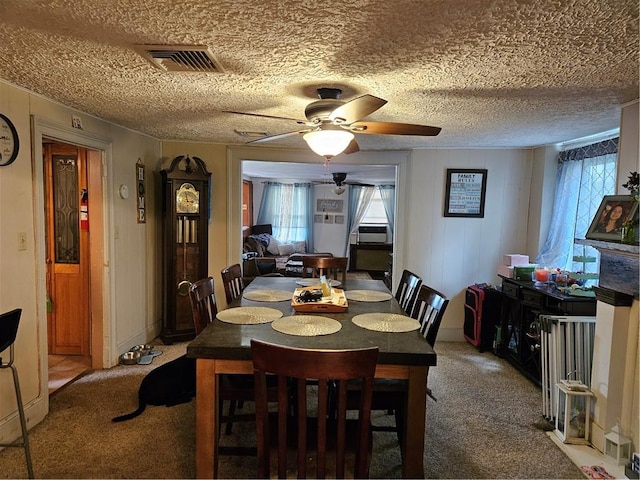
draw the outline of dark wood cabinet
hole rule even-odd
[[[197,157],[180,156],[174,158],[169,168],[161,171],[162,187],[163,241],[163,321],[161,337],[166,344],[193,339],[195,334],[188,291],[191,283],[208,276],[208,232],[210,175],[203,161]]]
[[[502,278],[501,338],[499,340],[500,347],[497,353],[508,360],[537,385],[541,385],[541,330],[540,315],[578,315],[593,316],[596,312],[596,298],[571,296],[563,294],[552,285],[537,286],[531,282]]]
[[[393,249],[393,243],[357,243],[350,245],[349,262],[349,271],[367,271],[375,278],[383,278],[385,273],[389,267],[389,254]]]

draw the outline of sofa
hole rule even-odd
[[[267,274],[278,273],[289,276],[301,276],[302,270],[302,256],[333,256],[331,252],[319,252],[307,253],[305,241],[286,243],[281,241],[272,236],[272,224],[263,224],[249,227],[243,231],[243,276],[250,277]]]

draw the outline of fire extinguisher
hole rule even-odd
[[[80,223],[81,231],[89,231],[88,208],[88,193],[87,189],[82,189],[81,193],[80,210]]]

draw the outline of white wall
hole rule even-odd
[[[450,300],[439,334],[439,341],[463,341],[464,297],[466,287],[476,283],[499,283],[496,271],[504,253],[524,253],[528,242],[527,227],[533,152],[529,150],[452,150],[417,150],[412,152],[406,187],[405,203],[398,207],[406,212],[406,230],[395,234],[405,243],[405,257],[394,256],[394,267],[399,264],[422,277],[424,282],[445,294]],[[487,186],[484,218],[455,218],[443,216],[445,184],[446,168],[487,168]]]
[[[336,256],[346,256],[347,234],[347,223],[348,201],[349,197],[348,186],[345,186],[345,192],[339,196],[332,192],[333,185],[316,185],[314,189],[314,214],[321,215],[323,219],[323,223],[314,223],[314,250],[317,252],[329,252]],[[342,200],[343,207],[341,212],[323,212],[317,210],[317,199],[338,200]],[[335,215],[342,215],[344,223],[340,224],[335,224]],[[334,223],[325,223],[327,215]]]
[[[0,168],[0,311],[5,312],[18,307],[24,309],[16,343],[16,365],[19,371],[21,388],[30,427],[42,420],[48,411],[47,374],[47,357],[44,264],[44,220],[42,170],[42,158],[38,158],[39,146],[32,150],[31,116],[42,124],[55,125],[62,138],[76,134],[108,146],[104,176],[105,197],[104,212],[104,311],[103,354],[105,366],[116,364],[118,354],[136,344],[151,340],[159,333],[161,313],[160,288],[157,280],[161,277],[160,265],[158,207],[155,201],[156,189],[152,172],[156,170],[160,159],[160,141],[105,122],[0,81],[0,111],[10,118],[17,128],[20,140],[20,151],[15,164]],[[0,375],[0,443],[18,437],[19,428],[11,375]],[[135,164],[139,157],[146,165],[149,176],[147,183],[148,205],[146,224],[137,224],[135,196],[123,201],[116,195],[119,184],[126,184],[135,192]],[[17,251],[17,232],[26,232],[27,250]],[[83,126],[83,131],[71,129],[72,114],[80,115]],[[116,240],[114,233],[116,225],[120,234]]]

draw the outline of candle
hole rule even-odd
[[[549,278],[549,271],[545,269],[536,269],[535,272],[535,277],[536,281],[543,283],[544,283],[548,282]]]

